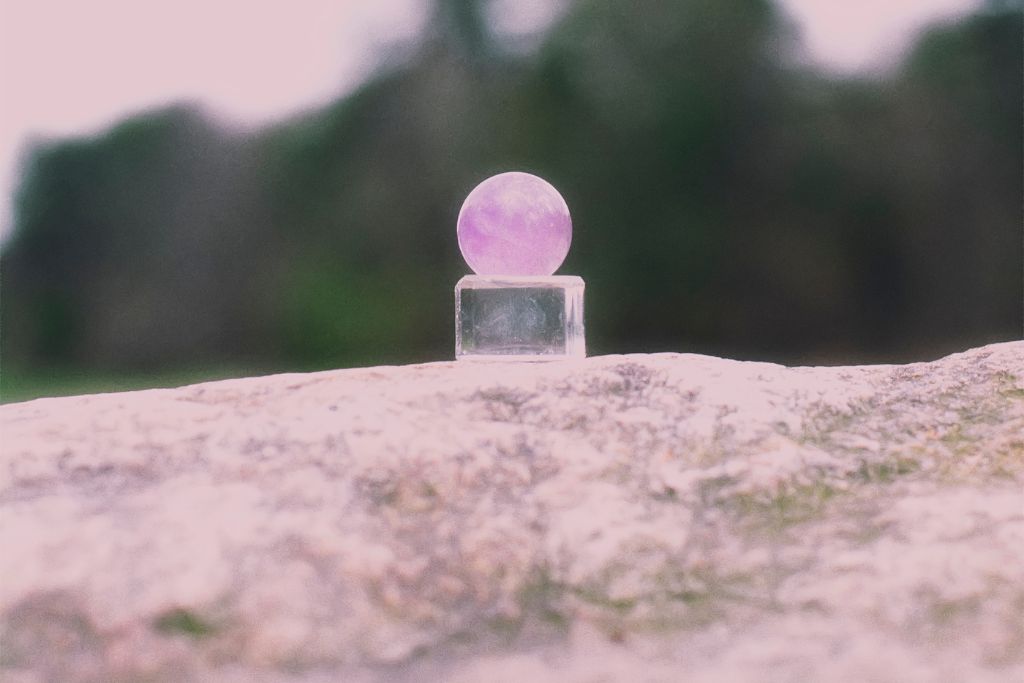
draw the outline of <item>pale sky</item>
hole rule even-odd
[[[33,137],[56,137],[95,133],[134,112],[185,100],[196,102],[227,125],[256,126],[324,103],[348,90],[374,67],[383,48],[414,36],[426,19],[428,0],[291,0],[287,2],[259,2],[255,0],[177,0],[173,2],[129,0],[0,0],[0,237],[7,234],[19,155]],[[914,31],[928,21],[962,14],[977,6],[980,0],[780,0],[798,24],[809,59],[832,71],[853,72],[882,67],[898,55]],[[556,17],[563,0],[493,0],[492,17],[507,32],[525,32]]]

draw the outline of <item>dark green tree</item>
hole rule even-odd
[[[40,144],[31,156],[17,198],[16,231],[0,257],[3,374],[69,368],[84,372],[130,372],[217,365],[296,369],[447,358],[452,353],[452,285],[464,271],[453,229],[461,198],[486,175],[515,168],[543,175],[563,191],[574,215],[574,245],[564,269],[588,280],[588,340],[591,352],[681,350],[802,362],[921,358],[1021,334],[1021,3],[995,1],[962,21],[935,26],[922,34],[901,65],[885,76],[834,79],[796,64],[787,20],[769,0],[579,0],[530,53],[511,50],[488,30],[486,2],[440,0],[420,42],[403,48],[360,88],[329,106],[248,136],[220,130],[192,108],[179,107],[135,117],[96,138]]]

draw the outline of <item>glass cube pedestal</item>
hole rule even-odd
[[[456,313],[456,359],[463,360],[546,361],[585,357],[583,309],[584,280],[576,276],[486,276],[470,275],[462,278],[455,287]]]

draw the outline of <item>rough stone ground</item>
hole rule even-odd
[[[0,408],[0,678],[11,683],[169,681],[812,681],[1020,681],[1024,674],[1024,344],[1012,341],[913,366],[795,368],[678,354],[611,356],[547,365],[428,364],[225,381],[174,389],[32,401]]]

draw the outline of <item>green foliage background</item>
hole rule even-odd
[[[891,74],[867,78],[830,78],[793,60],[793,31],[769,0],[578,0],[533,51],[519,51],[490,34],[480,0],[438,0],[428,32],[350,95],[326,107],[252,134],[219,129],[194,108],[180,106],[131,118],[99,137],[46,143],[33,150],[17,199],[16,230],[1,257],[3,400],[57,393],[176,382],[207,376],[447,359],[453,354],[453,285],[465,271],[455,240],[455,218],[463,196],[488,174],[515,169],[538,173],[562,191],[574,215],[574,244],[563,270],[586,279],[588,345],[591,353],[671,350],[803,363],[922,359],[1021,334],[1022,10],[1020,2],[992,2],[965,20],[928,29]]]

